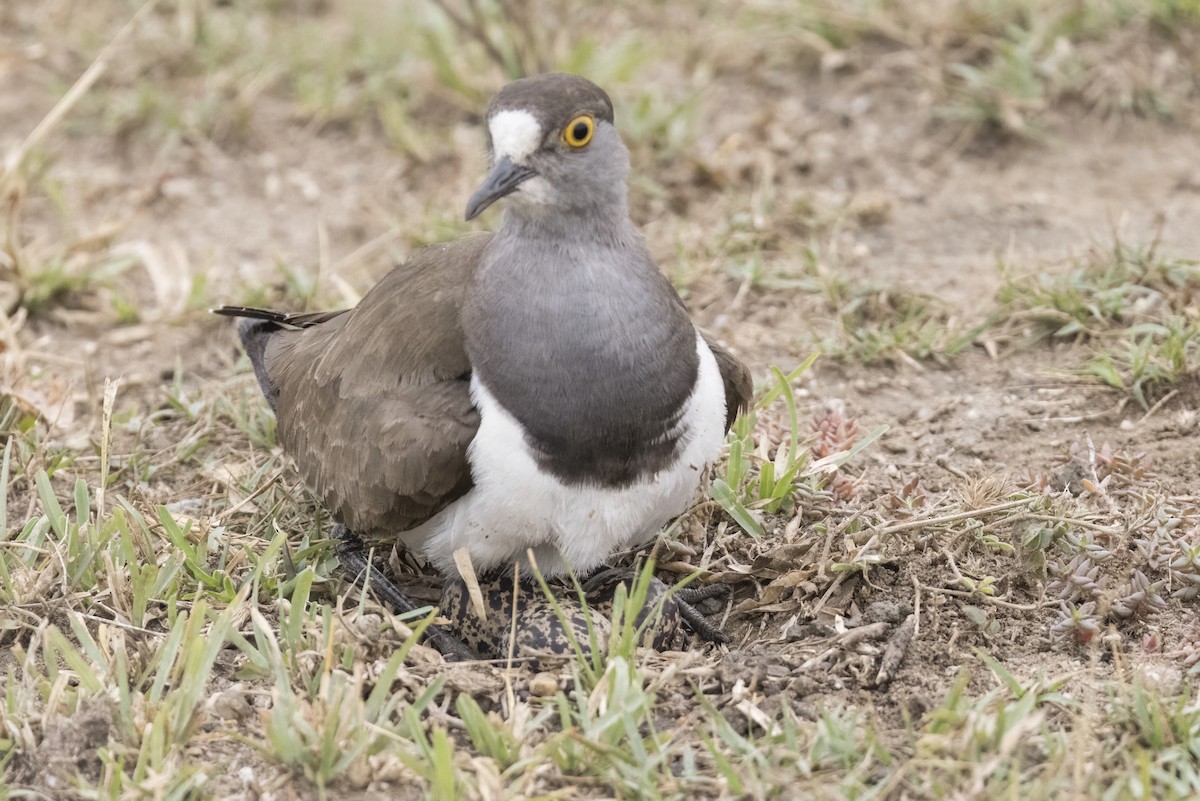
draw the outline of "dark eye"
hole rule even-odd
[[[563,140],[572,147],[579,148],[586,146],[590,141],[594,133],[594,119],[589,115],[581,115],[570,121],[563,131]]]

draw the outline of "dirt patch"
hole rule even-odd
[[[16,763],[17,782],[46,790],[52,796],[56,796],[75,786],[80,777],[94,785],[100,778],[104,766],[98,750],[109,745],[113,716],[113,705],[105,698],[92,698],[85,701],[76,713],[66,716],[55,716],[44,722],[40,743],[35,751],[21,756]]]

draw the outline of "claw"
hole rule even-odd
[[[369,565],[369,561],[364,544],[358,535],[343,525],[339,524],[334,528],[334,535],[337,540],[335,551],[340,563],[340,568],[349,579],[361,587],[365,585]],[[412,612],[425,607],[414,602],[382,571],[371,565],[370,587],[380,599],[402,613]],[[437,624],[431,624],[424,632],[424,638],[450,661],[474,660],[479,658],[457,637]]]
[[[729,589],[724,585],[714,584],[700,587],[686,587],[675,592],[666,603],[674,605],[680,618],[687,623],[689,628],[706,641],[726,644],[731,641],[730,637],[717,626],[710,621],[693,605],[709,598],[727,594]],[[587,595],[606,591],[611,598],[611,592],[620,581],[632,580],[633,570],[626,568],[609,567],[591,576],[582,586]],[[668,591],[668,586],[655,577],[647,601],[647,608],[641,614],[646,615],[660,595]],[[673,625],[666,625],[660,635],[655,637],[655,647],[661,650],[668,647],[674,634]],[[669,613],[664,608],[664,619]],[[639,626],[642,620],[640,615],[638,620]]]
[[[717,584],[710,584],[697,587],[686,587],[677,591],[674,597],[690,605],[696,604],[704,600],[721,596],[729,595],[729,589],[727,585]]]
[[[728,644],[732,639],[720,627],[712,623],[690,603],[677,597],[676,602],[680,615],[693,631],[704,640],[721,644]]]

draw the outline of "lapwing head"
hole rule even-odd
[[[467,203],[466,220],[472,220],[498,200],[507,197],[507,207],[518,216],[599,212],[609,208],[624,208],[630,157],[615,128],[612,101],[602,89],[582,77],[560,73],[551,73],[518,80],[505,86],[488,104],[486,118],[490,173]]]

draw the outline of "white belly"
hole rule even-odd
[[[593,570],[614,552],[647,542],[690,505],[711,463],[718,459],[726,430],[724,388],[717,363],[706,343],[697,335],[699,363],[698,381],[681,417],[681,450],[674,464],[643,481],[620,489],[569,486],[540,470],[517,422],[476,379],[472,380],[472,395],[482,420],[469,452],[474,488],[420,527],[400,535],[405,545],[419,551],[445,573],[454,573],[454,551],[466,546],[477,572],[523,559],[531,548],[544,575],[563,573],[569,567],[581,575]]]

